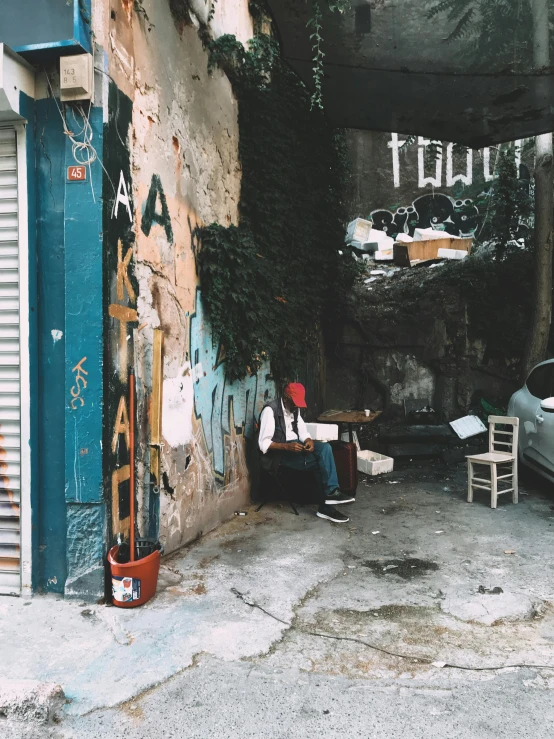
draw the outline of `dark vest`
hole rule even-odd
[[[266,404],[262,409],[262,414],[265,408],[271,408],[274,414],[275,422],[275,432],[272,441],[278,443],[282,443],[286,442],[286,423],[285,421],[281,397],[280,397]],[[297,407],[293,413],[293,421],[292,426],[294,433],[298,435],[298,417],[299,411]]]
[[[275,421],[275,431],[271,441],[278,443],[282,443],[286,442],[286,426],[281,397],[278,398],[265,405],[262,409],[262,413],[267,408],[271,408],[273,412]],[[270,470],[276,474],[281,460],[281,453],[277,451],[269,451],[261,456],[261,468]],[[298,417],[299,411],[297,407],[293,414],[293,421],[292,426],[294,433],[298,434]]]

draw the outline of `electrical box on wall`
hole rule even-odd
[[[62,102],[81,101],[92,101],[93,97],[94,81],[93,59],[92,55],[87,53],[78,55],[61,57],[60,62],[60,97]]]

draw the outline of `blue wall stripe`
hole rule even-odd
[[[39,535],[40,557],[39,585],[47,591],[63,592],[66,575],[66,523],[64,446],[65,442],[64,416],[65,400],[65,310],[64,260],[65,138],[54,99],[44,99],[36,102],[36,165],[38,306],[38,352],[39,370],[37,399],[39,504]],[[62,338],[54,343],[51,331],[55,329],[62,332]]]

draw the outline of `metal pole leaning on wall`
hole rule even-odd
[[[163,333],[163,329],[155,329],[154,332],[152,366],[152,393],[151,416],[151,474],[154,479],[154,492],[160,493],[161,454],[162,439],[161,432],[162,398],[162,363]]]
[[[129,372],[129,431],[130,453],[130,470],[129,485],[130,489],[129,493],[130,497],[130,558],[131,562],[135,562],[135,377],[134,370],[132,367]]]

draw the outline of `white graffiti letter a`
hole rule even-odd
[[[120,178],[116,197],[116,201],[114,207],[114,212],[113,214],[117,219],[118,215],[118,209],[120,202],[126,207],[131,223],[133,219],[132,215],[127,187],[122,170],[120,173]]]

